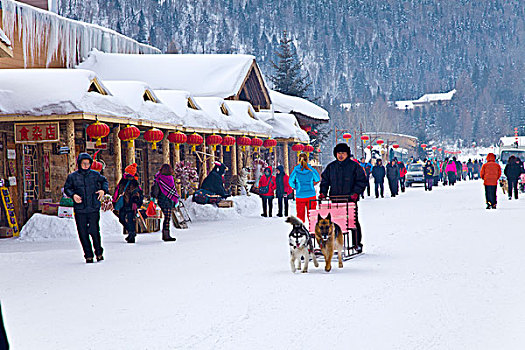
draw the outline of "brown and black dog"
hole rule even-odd
[[[339,225],[331,221],[331,213],[326,218],[322,218],[320,214],[318,214],[318,220],[315,229],[315,238],[320,247],[325,260],[325,271],[328,272],[331,270],[331,261],[335,250],[338,250],[338,256],[339,268],[343,267],[342,257],[344,249],[344,240],[342,231]]]

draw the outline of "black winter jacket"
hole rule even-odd
[[[383,183],[386,173],[385,167],[383,165],[377,166],[377,165],[372,168],[372,175],[374,178],[375,183]]]
[[[424,177],[426,179],[432,179],[434,176],[434,167],[431,163],[430,165],[425,165],[423,169]]]
[[[216,165],[214,168],[204,180],[200,188],[211,192],[214,194],[219,195],[223,198],[227,198],[230,194],[225,190],[223,183],[222,177],[226,170],[226,165],[222,164],[218,166]]]
[[[505,167],[504,172],[505,176],[510,180],[514,180],[514,181],[518,179],[523,171],[523,170],[519,164],[515,163],[508,163]]]
[[[389,181],[399,181],[400,176],[400,172],[398,166],[396,165],[392,166],[390,162],[386,167],[386,175]]]
[[[106,195],[109,192],[107,179],[98,172],[90,169],[86,170],[81,169],[80,164],[82,160],[87,159],[92,163],[92,157],[85,153],[79,154],[78,161],[77,161],[79,170],[76,171],[68,175],[64,188],[64,193],[71,198],[76,194],[82,198],[82,202],[78,203],[74,202],[74,211],[77,213],[84,214],[97,212],[100,210],[101,204],[96,193],[98,191],[102,189]]]
[[[331,196],[349,196],[353,194],[362,194],[366,188],[368,183],[365,172],[359,163],[358,163],[348,158],[342,162],[335,160],[328,165],[321,175],[320,193]]]

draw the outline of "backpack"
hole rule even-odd
[[[122,209],[125,203],[124,202],[124,196],[128,187],[131,182],[132,181],[128,181],[123,192],[118,196],[116,201],[114,205],[114,210],[116,210],[118,211]]]

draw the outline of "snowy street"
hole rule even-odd
[[[290,273],[288,235],[291,227],[280,218],[263,219],[258,210],[247,217],[237,217],[224,221],[201,221],[192,223],[189,230],[171,230],[178,242],[163,243],[159,234],[139,235],[135,245],[126,244],[121,234],[102,232],[106,261],[90,265],[84,263],[78,240],[0,241],[0,300],[12,349],[330,349],[521,349],[525,343],[525,273],[525,230],[523,224],[525,198],[509,201],[498,188],[498,210],[485,210],[482,181],[459,182],[454,188],[440,186],[427,193],[422,187],[410,188],[398,197],[379,200],[367,198],[359,203],[365,255],[346,262],[343,269],[333,268],[330,274],[310,263],[310,274]]]

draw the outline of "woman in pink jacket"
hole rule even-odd
[[[455,161],[451,159],[449,159],[446,166],[445,171],[446,172],[448,177],[448,181],[449,185],[454,185],[456,181],[456,174],[457,170]]]

